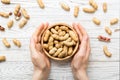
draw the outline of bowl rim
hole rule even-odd
[[[48,27],[43,33],[41,39],[41,43],[43,51],[48,57],[54,60],[61,61],[66,60],[70,58],[75,54],[78,49],[79,45],[79,40],[78,40],[76,45],[74,49],[72,54],[71,55],[64,58],[57,58],[50,55],[45,49],[44,47],[43,49],[43,45],[44,41],[43,43],[43,38],[47,30],[58,25],[65,26],[66,26],[76,33],[77,34],[77,38],[78,36],[77,32],[73,29],[74,28],[69,25],[65,23],[55,23],[49,26]]]

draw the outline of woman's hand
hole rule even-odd
[[[88,64],[89,57],[90,53],[90,43],[88,35],[84,28],[79,24],[73,24],[73,28],[77,31],[79,38],[80,42],[81,40],[81,45],[80,43],[79,48],[71,63],[71,65],[73,73],[75,80],[88,80],[87,72],[86,72]]]
[[[46,57],[46,56],[43,52],[42,47],[40,43],[42,33],[45,31],[48,26],[48,23],[44,24],[42,24],[37,28],[35,32],[31,38],[30,42],[30,46],[31,56],[32,62],[34,66],[34,70],[33,79],[31,80],[47,80],[49,75],[50,69],[50,63],[48,57]]]

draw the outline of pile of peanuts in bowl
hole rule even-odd
[[[54,60],[65,60],[71,58],[76,52],[78,48],[79,42],[80,44],[77,33],[76,32],[70,25],[63,23],[57,23],[49,27],[47,28],[49,29],[45,29],[47,30],[43,33],[41,42],[43,49],[43,50],[48,57]]]

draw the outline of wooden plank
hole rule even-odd
[[[19,29],[17,25],[17,27],[14,27],[10,30],[8,30],[7,27],[5,32],[0,32],[0,39],[5,37],[10,38],[24,38],[29,39],[35,31],[38,26],[39,24],[40,26],[40,23],[36,23],[37,25],[36,26],[34,25],[30,26],[32,25],[25,26],[23,29]],[[118,32],[114,32],[115,29],[120,28],[117,26],[110,27],[110,28],[112,31],[112,35],[110,36],[105,32],[104,27],[107,26],[103,24],[102,26],[96,26],[93,22],[89,23],[89,21],[84,22],[83,20],[82,22],[81,22],[83,27],[85,28],[88,33],[88,34],[90,37],[91,38],[97,38],[98,35],[101,35],[111,37],[112,39],[116,38],[119,39],[119,30]],[[87,26],[88,23],[90,26]],[[51,23],[49,24],[53,24],[55,23]]]
[[[112,39],[110,43],[101,42],[96,39],[92,39],[90,40],[91,42],[91,50],[90,61],[119,61],[119,54],[120,56],[119,52],[120,54],[119,49],[120,51],[119,43],[119,39]],[[22,45],[22,47],[20,48],[17,47],[13,44],[12,39],[8,39],[9,43],[10,41],[11,47],[12,48],[6,48],[3,44],[1,40],[0,41],[0,46],[1,44],[0,49],[0,55],[6,55],[7,59],[7,61],[30,61],[30,56],[29,45],[29,41],[30,43],[29,39],[18,39],[21,41]],[[112,53],[112,57],[110,58],[106,57],[103,52],[103,45],[107,45],[108,46],[108,50]]]
[[[81,1],[79,1],[75,0],[79,3],[80,2],[80,3],[84,2],[86,5],[79,5],[81,9],[80,8],[81,12],[79,14],[78,18],[74,18],[73,13],[73,8],[75,4],[76,3],[72,4],[68,1],[64,1],[71,5],[71,11],[69,13],[61,9],[59,2],[62,0],[52,1],[45,1],[47,8],[43,10],[44,9],[40,9],[36,1],[34,1],[30,0],[28,4],[28,1],[18,0],[20,1],[12,0],[13,4],[9,5],[7,5],[1,4],[1,11],[9,11],[7,12],[13,11],[17,3],[21,3],[22,7],[25,7],[30,15],[31,17],[30,21],[28,23],[23,29],[19,29],[18,27],[18,23],[20,22],[15,22],[15,23],[12,29],[11,30],[7,29],[6,22],[8,22],[9,19],[3,19],[5,18],[0,19],[0,25],[4,26],[6,28],[6,32],[5,33],[0,32],[0,34],[1,38],[5,37],[9,37],[11,38],[15,37],[20,38],[25,38],[25,37],[29,38],[32,34],[38,25],[42,22],[50,22],[50,24],[58,22],[64,22],[70,24],[72,24],[74,22],[80,22],[87,31],[91,38],[92,37],[96,38],[99,34],[106,35],[107,35],[104,30],[104,26],[110,26],[109,22],[111,21],[109,20],[115,17],[119,18],[119,5],[118,1],[120,0],[113,1],[115,0],[109,1],[107,0],[108,3],[108,11],[107,13],[102,12],[102,6],[101,2],[104,2],[102,1],[97,1],[100,7],[96,13],[94,14],[87,14],[82,11],[82,8],[88,5],[90,7],[87,3],[88,1],[89,0]],[[101,24],[100,26],[96,26],[92,21],[93,16],[94,17],[96,17],[100,19],[101,20]],[[113,31],[117,28],[119,27],[120,21],[119,23],[115,25],[110,27],[112,30]],[[117,32],[115,33],[113,32],[112,38],[119,38],[119,33]],[[109,4],[110,3],[112,2],[116,5],[113,5]],[[14,16],[9,17],[12,19],[13,18],[14,20]],[[34,6],[29,6],[32,5]],[[24,35],[25,34],[27,35]]]
[[[31,62],[3,62],[5,63],[0,63],[0,80],[31,80],[33,72],[33,66]],[[119,62],[90,62],[88,68],[88,73],[90,80],[119,80],[119,69],[118,65],[119,67]],[[72,72],[71,71],[70,64],[66,63],[68,62],[60,63],[56,62],[52,62],[52,68],[51,73],[49,79],[50,80],[50,79],[55,80],[64,80],[62,79],[67,80],[73,80]]]
[[[40,9],[38,4],[37,4],[36,0],[28,0],[30,1],[24,0],[11,0],[11,4],[7,5],[3,4],[0,1],[0,12],[2,11],[9,12],[13,12],[16,5],[16,4],[20,3],[22,7],[26,8],[27,12],[30,14],[31,18],[23,29],[19,29],[18,25],[19,21],[15,21],[15,23],[13,27],[9,30],[6,25],[9,20],[10,19],[14,19],[14,18],[13,14],[9,19],[7,19],[0,17],[0,25],[1,25],[6,28],[6,29],[5,33],[0,31],[0,55],[4,55],[7,57],[7,61],[3,63],[0,63],[0,80],[31,80],[33,71],[33,67],[31,62],[29,48],[29,40],[36,28],[41,22],[48,22],[51,24],[58,22],[64,22],[70,24],[74,22],[78,22],[82,24],[82,25],[87,31],[90,37],[91,41],[91,45],[92,49],[90,59],[89,61],[90,63],[88,67],[88,74],[90,78],[90,80],[119,80],[119,74],[120,76],[119,69],[119,58],[120,54],[119,49],[120,51],[119,42],[119,32],[114,32],[114,29],[119,28],[120,28],[120,20],[118,24],[111,26],[110,27],[109,21],[110,23],[110,19],[115,18],[115,17],[120,18],[119,10],[120,8],[119,6],[120,0],[95,0],[99,6],[97,11],[93,14],[88,14],[83,12],[82,9],[84,7],[88,7],[88,8],[92,7],[88,4],[88,0],[43,0],[45,4],[45,9]],[[73,80],[73,78],[70,67],[70,62],[60,63],[52,61],[52,70],[50,75],[50,79],[55,80]],[[96,39],[98,35],[102,35],[107,36],[112,38],[111,43],[108,43],[100,42]],[[109,50],[112,54],[112,58],[107,58],[104,54],[102,50],[102,45],[107,45]],[[64,2],[68,4],[70,6],[71,10],[70,12],[67,12],[60,8],[59,2]],[[19,38],[22,43],[23,48],[22,46],[20,49],[15,46],[12,42],[12,38]],[[5,37],[9,39],[7,40],[11,43],[12,47],[9,49],[5,48],[1,41]],[[74,18],[73,14],[74,6],[79,4],[80,10],[78,18]],[[93,16],[94,17],[98,17],[101,21],[101,25],[100,26],[96,26],[92,21]],[[104,26],[109,26],[113,32],[112,36],[107,35],[104,30]],[[106,1],[108,5],[108,10],[106,14],[102,10],[102,3]]]

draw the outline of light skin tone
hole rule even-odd
[[[42,33],[45,31],[48,26],[48,23],[44,24],[42,24],[37,28],[35,32],[31,38],[30,43],[31,58],[34,68],[33,79],[31,80],[47,80],[50,72],[50,62],[48,58],[43,52],[40,42]]]
[[[32,37],[31,36],[30,44],[31,58],[34,68],[33,79],[31,80],[47,80],[50,72],[50,62],[48,58],[43,52],[40,42],[41,38],[41,36],[46,29],[47,29],[48,25],[48,23],[44,23],[46,24],[41,24],[36,30]],[[81,45],[80,43],[79,48],[77,52],[73,58],[71,63],[72,71],[73,75],[75,80],[88,80],[87,69],[88,62],[90,53],[90,43],[88,35],[84,28],[79,24],[75,24],[74,22],[73,27],[76,31],[78,34],[80,42],[81,40]]]
[[[72,62],[71,63],[72,70],[74,77],[75,80],[89,80],[87,74],[87,70],[88,62],[90,54],[90,43],[88,35],[84,28],[79,24],[73,24],[73,28],[75,29],[78,34],[79,38],[81,42],[81,45],[80,43],[79,48],[76,54],[73,58]]]

